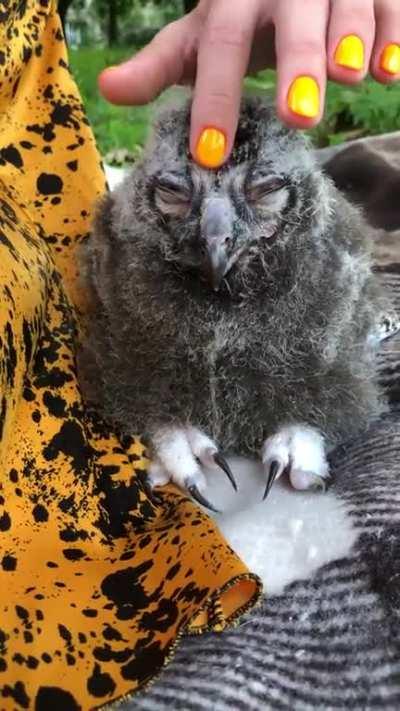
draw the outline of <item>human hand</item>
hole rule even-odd
[[[194,158],[205,167],[216,168],[228,158],[233,146],[238,119],[243,77],[246,73],[277,65],[277,112],[282,121],[291,126],[303,129],[310,128],[319,122],[323,113],[327,77],[340,83],[354,84],[363,80],[369,70],[380,83],[390,83],[400,78],[400,0],[236,0],[201,0],[194,11],[160,31],[149,45],[123,64],[105,70],[99,77],[100,90],[106,99],[117,104],[146,104],[172,84],[195,83],[191,117],[190,149]]]

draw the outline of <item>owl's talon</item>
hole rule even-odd
[[[274,481],[284,473],[288,474],[291,485],[296,489],[303,491],[317,488],[326,490],[326,481],[329,476],[329,466],[326,456],[324,438],[318,430],[310,426],[299,423],[299,424],[283,426],[276,433],[265,440],[262,450],[262,459],[265,471],[268,477],[263,500],[266,498]]]
[[[388,339],[397,334],[400,330],[400,318],[397,314],[391,313],[386,313],[381,315],[380,321],[378,327],[377,333],[374,335],[378,338],[378,342],[382,342]]]
[[[155,493],[152,487],[148,476],[145,476],[142,480],[143,489],[151,503],[156,506],[162,505],[162,499],[159,495]]]
[[[192,497],[194,499],[201,505],[206,508],[216,513],[220,513],[220,511],[213,506],[201,493],[195,484],[191,484],[186,488]]]
[[[270,464],[268,477],[266,486],[263,497],[263,501],[266,499],[275,480],[280,472],[281,472],[282,466],[280,462],[276,460],[272,460]]]
[[[224,456],[218,451],[213,454],[213,458],[216,464],[224,471],[231,483],[235,491],[238,491],[237,485],[232,472]]]
[[[214,512],[221,513],[200,492],[206,490],[207,482],[203,469],[220,467],[228,477],[233,487],[237,490],[236,484],[229,466],[214,441],[197,428],[192,426],[163,428],[153,434],[152,441],[153,459],[149,468],[149,474],[153,485],[163,485],[171,481],[184,491],[189,493],[196,502]]]

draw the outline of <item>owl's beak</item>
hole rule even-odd
[[[206,245],[205,266],[205,270],[208,280],[214,291],[218,291],[220,287],[226,272],[228,261],[228,257],[224,245],[224,241],[214,240],[212,242]]]
[[[231,240],[232,232],[232,212],[229,202],[225,197],[213,196],[206,201],[202,211],[201,228],[201,237],[204,254],[204,270],[211,286],[217,292],[220,287],[227,270],[229,261],[228,249],[228,245]]]

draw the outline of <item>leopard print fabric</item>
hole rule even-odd
[[[146,466],[145,449],[139,438],[122,439],[82,403],[77,381],[74,355],[85,308],[85,295],[79,286],[76,251],[89,232],[93,201],[105,190],[104,175],[77,89],[70,75],[55,3],[50,0],[7,0],[0,4],[0,534],[1,613],[0,618],[0,710],[73,711],[103,707],[148,683],[170,658],[181,632],[223,628],[256,601],[260,591],[259,583],[222,539],[214,523],[178,491],[168,488],[157,506],[149,499],[142,481]]]

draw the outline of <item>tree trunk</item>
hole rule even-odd
[[[108,45],[111,46],[117,44],[118,40],[118,19],[117,0],[108,0]]]
[[[184,4],[184,10],[185,14],[189,13],[190,12],[197,6],[198,2],[198,0],[184,0],[183,6]]]
[[[61,21],[63,29],[64,36],[65,38],[65,26],[67,15],[68,10],[73,1],[74,0],[58,0],[58,11]]]

